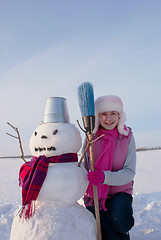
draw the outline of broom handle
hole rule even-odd
[[[101,240],[102,239],[101,234],[100,216],[99,211],[98,197],[97,190],[97,186],[95,185],[93,185],[94,200],[95,210],[96,220],[97,228],[97,232],[98,240]],[[93,145],[92,142],[89,147],[89,148],[91,163],[91,170],[93,171],[95,170],[94,165],[94,158],[93,149]],[[93,137],[93,134],[89,134],[89,141],[91,142]],[[92,130],[92,125],[91,128]],[[91,122],[92,124],[92,121]]]

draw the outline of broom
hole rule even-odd
[[[94,97],[93,88],[92,84],[88,82],[83,82],[78,88],[78,99],[81,112],[82,116],[83,124],[87,132],[89,140],[89,142],[91,142],[93,137],[93,133],[92,132],[95,126],[95,116]],[[99,207],[98,201],[97,186],[93,185],[94,200],[95,210],[96,219],[97,227],[97,232],[98,240],[101,240],[101,228],[100,224]],[[95,170],[94,165],[93,145],[94,144],[90,143],[89,148],[91,164],[91,170],[93,171]]]

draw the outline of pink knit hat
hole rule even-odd
[[[128,134],[128,130],[124,124],[126,120],[126,116],[123,110],[123,105],[122,101],[118,96],[112,95],[105,95],[107,96],[102,96],[96,99],[95,104],[95,127],[93,132],[95,133],[97,130],[99,126],[99,113],[104,112],[111,111],[115,111],[119,113],[119,120],[117,128],[118,128],[119,133],[124,135],[127,136]]]

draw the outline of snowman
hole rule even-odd
[[[69,120],[66,102],[66,98],[56,97],[51,98],[47,98],[42,123],[36,128],[31,137],[30,142],[30,150],[33,156],[32,160],[24,164],[23,165],[20,170],[20,186],[22,186],[22,207],[16,213],[13,220],[10,237],[10,240],[80,240],[84,239],[89,240],[96,240],[97,238],[95,218],[93,216],[87,209],[78,203],[78,200],[82,197],[86,190],[88,183],[86,170],[82,166],[78,167],[78,159],[77,154],[81,147],[81,138],[78,130],[75,125],[70,123]]]

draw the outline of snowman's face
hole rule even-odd
[[[74,124],[66,123],[45,123],[38,126],[33,133],[30,140],[30,150],[33,156],[39,157],[40,155],[44,155],[48,157],[59,155],[67,153],[76,153],[80,150],[82,142],[80,134],[77,128],[76,128]]]

